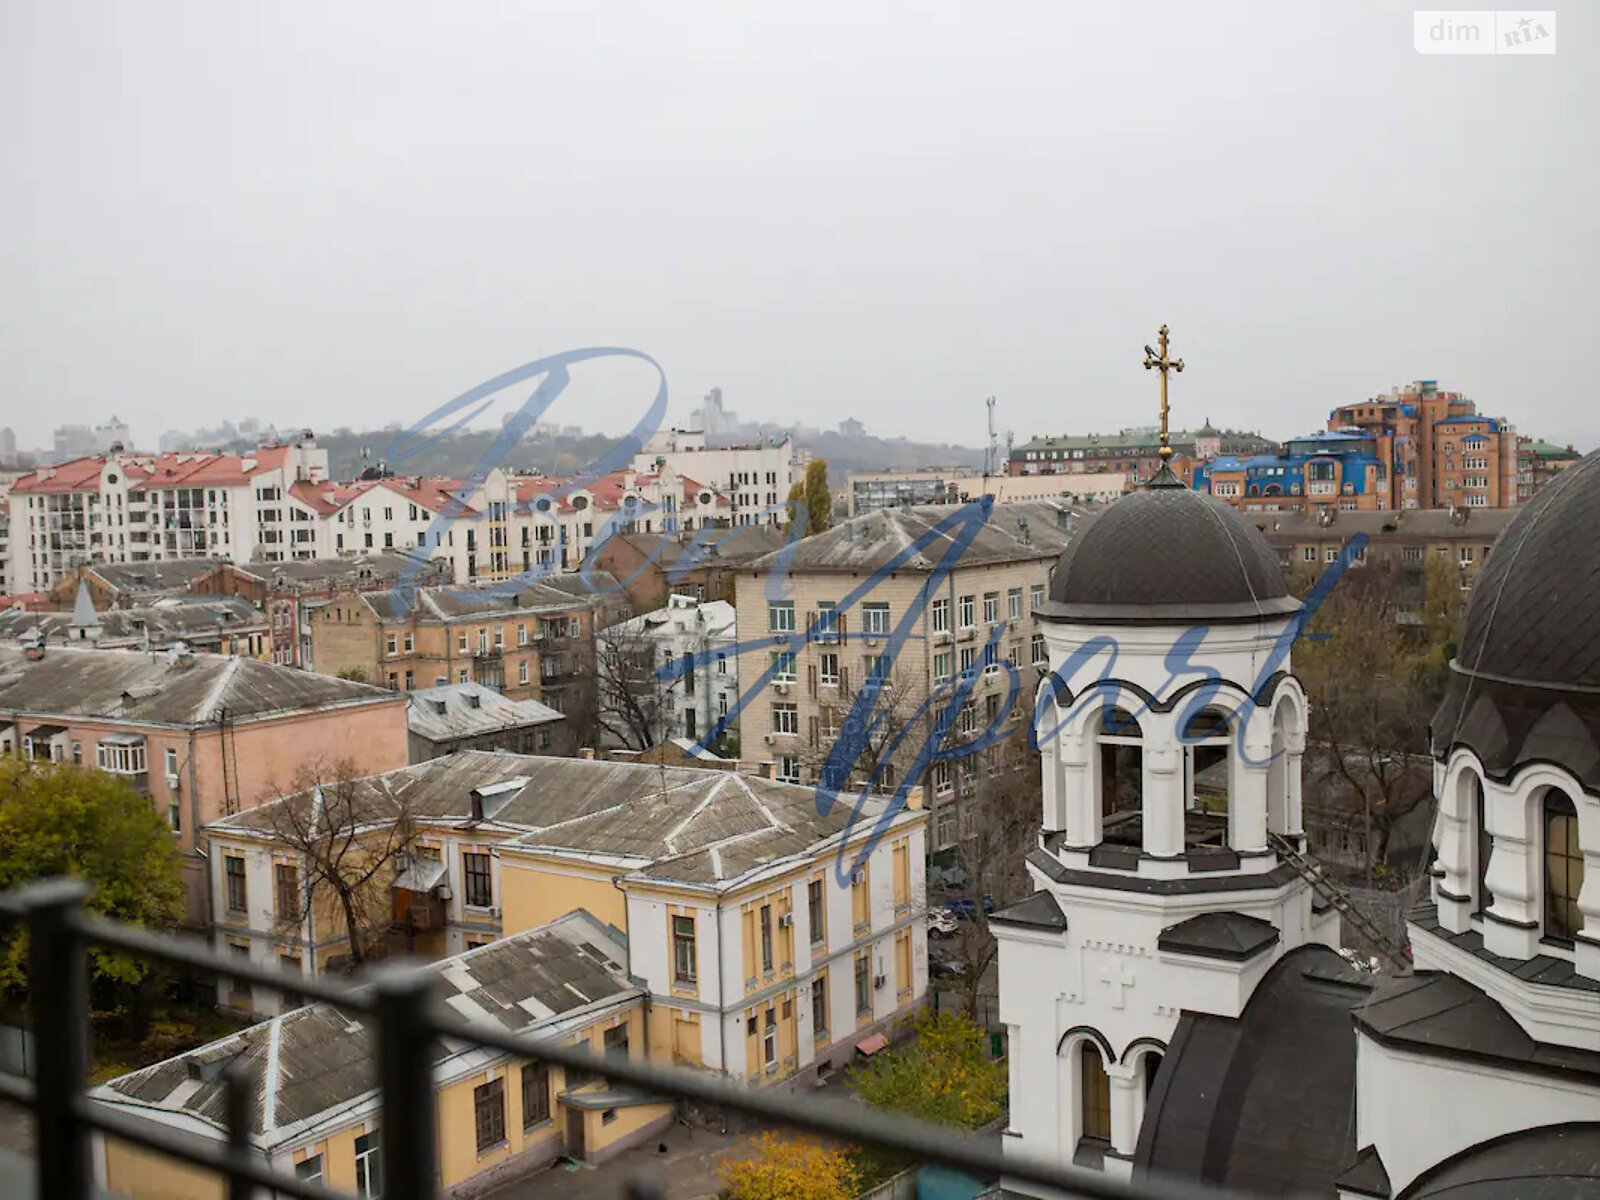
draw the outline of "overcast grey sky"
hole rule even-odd
[[[1102,431],[1154,419],[1156,384],[1139,360],[1163,320],[1189,366],[1173,390],[1176,423],[1210,419],[1283,436],[1321,426],[1329,408],[1416,378],[1434,378],[1542,437],[1600,441],[1593,394],[1600,84],[1596,5],[1560,8],[1556,56],[1419,56],[1412,47],[1412,5],[1366,3],[641,3],[607,0],[586,10],[534,4],[12,2],[0,14],[0,419],[33,445],[58,422],[122,416],[140,437],[249,415],[316,428],[414,420],[459,391],[540,355],[593,344],[634,346],[662,362],[678,420],[713,385],[741,415],[829,424],[857,415],[875,432],[981,443],[986,394],[1015,434]],[[619,433],[649,404],[650,380],[638,371],[600,367],[575,384],[554,418]]]

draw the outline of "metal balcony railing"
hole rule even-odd
[[[987,1179],[999,1179],[1062,1196],[1133,1200],[1247,1200],[1192,1183],[1147,1180],[1130,1187],[1094,1172],[1001,1155],[975,1138],[859,1105],[747,1087],[708,1074],[619,1059],[468,1024],[434,999],[435,971],[409,964],[382,967],[353,987],[280,972],[219,954],[199,938],[157,933],[104,919],[85,910],[89,886],[78,880],[56,878],[0,895],[0,923],[11,917],[26,925],[35,1070],[32,1081],[0,1072],[0,1097],[30,1107],[36,1123],[36,1195],[54,1200],[87,1200],[93,1193],[92,1134],[101,1133],[212,1172],[225,1181],[228,1200],[247,1200],[258,1189],[299,1200],[347,1200],[347,1195],[275,1170],[250,1142],[249,1076],[233,1068],[225,1076],[226,1144],[215,1146],[95,1102],[85,1094],[89,1058],[88,949],[109,946],[213,977],[227,977],[373,1017],[383,1132],[381,1143],[383,1200],[435,1200],[439,1195],[435,1095],[429,1046],[443,1036],[521,1057],[593,1074],[703,1109],[721,1110]],[[630,1200],[653,1200],[665,1191],[661,1180],[644,1177],[628,1182]]]

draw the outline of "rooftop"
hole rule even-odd
[[[407,718],[409,732],[433,742],[445,742],[508,730],[547,724],[565,719],[563,713],[535,700],[514,700],[485,685],[469,682],[418,690],[410,693]]]
[[[251,1068],[250,1129],[264,1148],[300,1138],[334,1114],[346,1118],[363,1100],[376,1098],[375,1045],[364,1021],[320,1003],[288,1013],[201,1048],[111,1081],[91,1094],[99,1101],[182,1116],[220,1131],[225,1128],[223,1069],[237,1062]],[[508,1032],[565,1031],[575,1017],[606,1001],[617,1001],[643,992],[626,973],[626,938],[581,908],[553,922],[430,965],[440,978],[443,1002],[459,1017]],[[436,1073],[449,1076],[497,1056],[446,1037],[431,1050]]]
[[[843,798],[820,816],[815,789],[730,771],[655,764],[528,756],[498,752],[465,751],[359,780],[352,804],[370,822],[398,818],[404,810],[413,820],[458,823],[472,819],[474,789],[479,791],[484,824],[518,836],[502,844],[501,852],[555,853],[602,860],[628,872],[624,880],[659,880],[723,891],[778,863],[812,856],[835,844],[848,827],[853,835],[875,826],[891,801],[874,797],[861,802],[853,824],[854,798]],[[207,829],[272,835],[277,804],[311,805],[311,793],[303,793],[211,823]],[[894,819],[908,822],[921,814],[905,812]],[[484,790],[515,783],[491,795]]]
[[[963,537],[966,527],[958,506],[934,505],[884,509],[852,518],[748,564],[746,569],[804,571],[831,570],[858,572],[890,568],[911,572],[936,570],[950,546]],[[992,505],[987,521],[971,536],[955,565],[961,568],[1058,558],[1085,508],[1064,501],[1047,499]]]
[[[246,658],[204,654],[193,655],[186,666],[172,654],[74,647],[49,647],[41,657],[32,660],[18,647],[0,647],[0,712],[48,714],[140,724],[184,725],[215,723],[224,711],[232,721],[257,719],[283,713],[350,705],[400,702],[400,697],[384,689]]]

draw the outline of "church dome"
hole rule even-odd
[[[1442,759],[1458,744],[1472,748],[1490,774],[1506,778],[1524,763],[1542,760],[1566,765],[1590,787],[1600,787],[1600,626],[1594,618],[1600,603],[1600,451],[1564,471],[1523,508],[1494,545],[1492,557],[1475,584],[1447,693],[1433,721],[1433,751]]]
[[[1249,620],[1296,612],[1300,603],[1290,596],[1276,552],[1257,529],[1227,505],[1185,485],[1164,469],[1149,486],[1125,496],[1087,524],[1063,552],[1053,572],[1050,605],[1042,612],[1046,618],[1111,623],[1158,623],[1175,620]]]

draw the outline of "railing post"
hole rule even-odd
[[[432,1059],[437,1033],[430,1019],[429,1000],[436,977],[431,971],[413,967],[397,967],[381,972],[374,980],[379,1082],[382,1103],[381,1130],[382,1194],[386,1200],[431,1200],[436,1194],[437,1157],[435,1100],[432,1078]]]
[[[35,1114],[38,1168],[38,1195],[56,1200],[87,1200],[90,1193],[89,1129],[78,1121],[75,1110],[87,1080],[89,999],[86,947],[75,922],[91,887],[81,880],[63,878],[46,881],[26,889],[18,898],[26,913],[28,937],[28,986],[31,997],[36,1063]]]
[[[250,1067],[236,1064],[227,1071],[224,1080],[225,1125],[230,1162],[227,1174],[227,1200],[251,1200],[255,1190],[253,1185],[237,1171],[237,1166],[245,1161],[252,1152],[250,1120],[250,1093],[255,1081],[255,1071]]]

